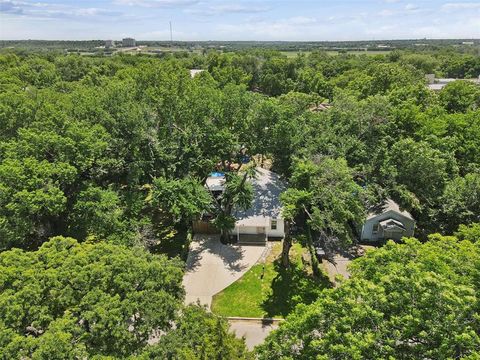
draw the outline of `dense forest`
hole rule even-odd
[[[182,268],[191,236],[191,222],[207,210],[215,214],[212,222],[225,231],[232,227],[231,207],[246,207],[252,197],[243,174],[234,172],[227,177],[227,193],[221,205],[212,209],[212,197],[203,184],[211,172],[243,161],[246,155],[256,164],[268,163],[289,185],[282,197],[285,218],[296,224],[296,231],[309,231],[340,248],[358,241],[358,227],[369,208],[385,198],[392,198],[417,219],[416,238],[400,244],[390,243],[354,262],[351,279],[334,289],[325,290],[313,305],[300,305],[257,351],[259,359],[474,358],[480,355],[479,285],[480,269],[480,87],[473,82],[458,80],[435,92],[427,88],[425,74],[464,79],[480,76],[480,56],[451,49],[424,51],[398,51],[372,56],[317,52],[291,57],[273,50],[259,48],[234,52],[179,53],[160,57],[121,55],[102,57],[4,51],[0,53],[0,307],[0,357],[24,359],[88,358],[98,356],[180,359],[252,359],[243,342],[228,332],[228,322],[198,306],[183,307]],[[193,77],[189,69],[204,69]],[[148,344],[156,333],[155,345]]]

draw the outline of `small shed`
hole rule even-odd
[[[402,210],[398,204],[391,199],[386,199],[385,201],[371,209],[363,226],[361,234],[361,240],[367,242],[375,242],[384,241],[390,239],[397,241],[404,237],[410,237],[414,235],[415,221],[410,213],[404,209]]]

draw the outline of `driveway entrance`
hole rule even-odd
[[[183,281],[186,292],[185,304],[194,303],[198,301],[210,308],[213,295],[222,290],[237,280],[261,258],[263,252],[267,250],[266,246],[247,245],[249,246],[235,245],[222,245],[218,235],[206,235],[200,234],[195,236],[190,248],[186,266],[186,270]]]

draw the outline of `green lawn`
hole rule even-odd
[[[264,265],[258,264],[252,267],[244,276],[221,292],[214,296],[211,309],[214,313],[226,316],[255,317],[284,317],[290,313],[298,303],[312,303],[324,288],[330,286],[326,276],[319,279],[313,278],[310,266],[302,265],[302,254],[307,251],[297,242],[292,248],[290,254],[292,265],[289,269],[284,269],[279,262],[282,244],[278,242],[273,244],[272,250]]]

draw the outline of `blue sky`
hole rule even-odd
[[[294,40],[298,41],[392,39],[419,38],[480,38],[480,1],[430,0],[368,0],[362,1],[342,0],[318,1],[256,0],[245,1],[211,0],[101,0],[97,1],[65,0],[0,0],[0,39],[119,39],[128,36],[143,40],[169,40],[169,20],[173,25],[174,40]]]

